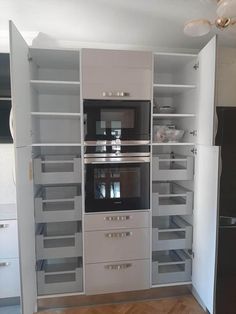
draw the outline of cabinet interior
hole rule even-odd
[[[197,80],[197,55],[171,54],[160,53],[162,54],[154,54],[153,99],[153,122],[152,173],[152,286],[167,285],[171,283],[191,282],[191,270],[192,258],[190,254],[192,247],[192,235],[194,188],[194,146],[197,136],[197,97],[198,93]],[[163,127],[176,130],[183,130],[184,134],[182,138],[175,141],[172,138],[168,139],[168,133],[165,135]]]

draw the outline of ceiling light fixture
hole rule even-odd
[[[236,25],[236,0],[216,0],[217,4],[217,17],[214,22],[208,21],[210,20],[202,19],[192,20],[187,22],[184,27],[184,33],[189,36],[195,37],[202,36],[210,32],[211,28],[214,26],[221,30],[224,30],[235,25]]]

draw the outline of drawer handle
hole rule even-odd
[[[105,219],[103,220],[108,221],[124,221],[129,220],[133,217],[129,216],[108,216],[103,218]]]
[[[9,227],[9,224],[0,224],[0,229],[4,229]]]
[[[103,91],[102,94],[103,97],[129,97],[130,95],[130,93],[122,91],[110,92],[112,91],[106,92],[108,91]]]
[[[0,265],[0,267],[5,267],[10,266],[11,263],[9,262],[1,262]]]
[[[126,263],[124,264],[116,264],[106,265],[103,267],[107,270],[121,270],[126,269],[132,267],[132,263]]]
[[[123,238],[132,236],[132,232],[120,232],[116,233],[107,233],[106,232],[105,237],[110,238]]]

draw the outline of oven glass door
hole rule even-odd
[[[103,140],[110,141],[114,140],[129,141],[133,141],[150,140],[150,101],[121,101],[115,100],[111,101],[91,100],[84,100],[84,127],[85,141],[99,141]]]
[[[135,210],[150,209],[150,162],[129,162],[127,163],[92,163],[86,164],[85,181],[85,212],[94,212],[126,210]]]

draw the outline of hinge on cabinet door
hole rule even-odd
[[[197,150],[198,149],[194,148],[190,150],[192,151],[191,152],[195,155],[197,155]]]
[[[193,130],[188,133],[192,134],[190,135],[197,136],[197,130]]]
[[[192,67],[196,70],[198,70],[199,66],[199,62],[198,62]]]
[[[29,53],[28,55],[27,58],[28,56],[28,60],[30,63],[33,59]]]

